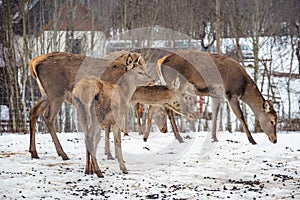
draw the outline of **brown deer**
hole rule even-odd
[[[159,77],[156,71],[157,60],[168,54],[172,53],[174,51],[161,49],[153,48],[141,48],[139,49],[135,49],[134,51],[141,54],[145,59],[147,64],[147,66],[146,64],[148,74],[152,77],[158,80],[160,78]],[[171,123],[173,132],[174,132],[175,138],[179,140],[179,142],[183,142],[175,122],[173,110],[166,108],[165,107],[165,112],[168,116],[169,119]],[[160,108],[153,108],[153,106],[149,106],[149,114],[150,114],[147,118],[147,119],[146,128],[144,138],[145,142],[146,141],[149,135],[152,115],[153,114],[153,110],[156,110]],[[188,98],[188,96],[194,95],[194,92],[190,85],[186,84],[185,83],[185,88],[180,88],[181,91],[184,91],[184,93],[181,92],[182,96],[182,98]],[[172,91],[177,91],[178,93],[180,84],[177,83],[180,81],[176,80],[178,81],[173,81],[171,85],[168,85]],[[167,132],[167,125],[166,120],[163,121],[165,122],[164,126],[161,126],[161,132]],[[142,133],[140,122],[140,116],[138,115],[137,114],[139,132]],[[164,116],[160,116],[160,119],[164,119]],[[187,99],[185,99],[185,100],[187,104]],[[191,108],[188,109],[191,110]],[[161,110],[160,113],[162,112]]]
[[[277,119],[277,115],[273,108],[272,104],[269,100],[265,100],[254,82],[239,63],[234,59],[221,55],[189,50],[179,51],[175,53],[171,53],[158,60],[157,65],[157,71],[163,83],[169,84],[176,79],[180,79],[181,84],[180,87],[185,87],[186,82],[192,84],[197,95],[207,96],[211,96],[213,101],[212,111],[213,117],[212,137],[214,141],[217,141],[216,132],[216,124],[217,116],[221,99],[226,98],[232,110],[241,123],[249,141],[253,144],[256,144],[248,128],[239,104],[241,100],[249,106],[259,121],[262,128],[272,143],[276,143],[277,141],[276,131]]]
[[[146,104],[150,106],[149,111],[149,115],[147,121],[146,128],[144,136],[144,141],[146,141],[149,135],[150,129],[150,122],[152,118],[155,107],[161,107],[165,108],[167,112],[173,111],[188,118],[190,120],[195,120],[195,114],[192,108],[188,107],[189,103],[189,96],[182,92],[175,90],[170,89],[165,86],[155,85],[156,86],[140,87],[138,88],[133,95],[131,101],[134,103],[139,103]],[[175,129],[174,134],[176,138],[180,142],[184,142],[178,132]],[[170,122],[173,123],[173,121]]]
[[[170,89],[165,86],[159,85],[152,86],[146,86],[138,87],[131,97],[131,103],[135,104],[140,103],[150,105],[148,119],[144,136],[144,141],[146,141],[149,135],[150,129],[150,122],[152,118],[153,114],[154,108],[161,107],[165,108],[167,112],[173,111],[181,115],[186,116],[190,120],[195,120],[195,114],[193,108],[187,107],[189,99],[188,96],[181,92],[174,90],[176,91]],[[105,153],[108,159],[112,159],[112,156],[110,152],[109,139],[109,131],[106,131],[105,138]],[[174,131],[175,138],[180,142],[184,142],[178,131],[178,129],[172,131]],[[174,126],[175,122],[174,118],[171,119],[172,126],[177,128],[176,125]]]
[[[130,70],[134,70],[139,69],[143,71],[145,62],[143,58],[140,54],[121,51],[123,52],[119,52],[110,54],[103,59],[98,59],[76,54],[61,52],[55,52],[39,56],[32,59],[29,64],[29,69],[32,76],[36,79],[41,95],[36,104],[31,108],[29,116],[30,120],[30,145],[29,150],[32,158],[39,158],[36,150],[35,133],[35,128],[38,118],[42,115],[52,137],[58,155],[62,157],[63,161],[69,159],[66,153],[64,152],[58,139],[53,124],[54,120],[63,102],[66,101],[72,103],[71,93],[75,82],[89,75],[93,75],[100,78],[105,81],[116,84],[120,78]]]
[[[96,173],[98,177],[103,177],[96,160],[96,151],[100,138],[100,129],[112,126],[113,128],[115,148],[116,154],[119,162],[120,168],[124,173],[128,173],[124,163],[121,148],[121,139],[120,130],[124,130],[126,114],[127,114],[129,101],[137,86],[152,84],[154,83],[152,79],[144,74],[143,70],[131,70],[125,74],[127,75],[122,76],[116,85],[101,80],[95,77],[87,77],[80,80],[76,83],[72,92],[73,96],[73,104],[75,105],[78,115],[79,122],[85,134],[86,152],[86,167],[85,174],[91,174]]]

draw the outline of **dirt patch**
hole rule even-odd
[[[0,154],[0,158],[4,158],[12,156],[21,155],[23,155],[21,156],[28,154],[24,152],[1,152]]]

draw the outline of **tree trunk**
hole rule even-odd
[[[296,49],[296,54],[298,61],[298,72],[300,75],[300,39],[298,42],[298,47]]]
[[[232,133],[232,129],[231,118],[230,108],[227,102],[226,104],[227,118],[227,125],[226,130],[230,132],[231,133]]]
[[[21,102],[20,94],[21,94],[18,76],[19,69],[18,68],[18,64],[16,59],[18,55],[16,53],[15,37],[13,32],[12,21],[12,16],[11,9],[17,6],[9,1],[4,1],[2,7],[3,11],[2,16],[3,16],[2,21],[2,25],[6,33],[3,41],[0,42],[3,44],[3,49],[2,56],[4,63],[4,76],[8,78],[5,79],[5,83],[7,91],[9,103],[9,113],[10,125],[8,125],[11,132],[20,132],[22,125],[22,119],[26,118],[22,115],[24,114],[23,109]]]
[[[257,83],[258,79],[259,63],[259,35],[260,37],[259,28],[260,24],[259,23],[260,16],[258,4],[258,0],[254,0],[252,9],[253,13],[252,18],[251,35],[253,47],[254,61],[254,71],[253,78],[255,83]],[[261,132],[262,130],[260,126],[259,122],[257,118],[255,118],[255,132]]]
[[[20,6],[23,20],[23,52],[19,54],[21,55],[22,53],[23,57],[23,66],[22,83],[22,87],[21,91],[22,96],[21,98],[23,110],[22,111],[22,123],[21,127],[23,127],[25,133],[29,132],[26,126],[28,117],[26,110],[27,104],[26,106],[26,101],[27,95],[26,97],[27,90],[28,70],[28,61],[30,56],[28,39],[27,33],[26,28],[27,30],[27,26],[26,23],[28,18],[27,13],[24,9],[24,6]],[[27,2],[25,1],[21,1],[21,4],[23,5]]]

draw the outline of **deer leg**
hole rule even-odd
[[[102,173],[98,165],[96,157],[97,147],[100,141],[101,137],[101,136],[97,127],[93,126],[92,127],[85,129],[85,135],[86,155],[86,163],[85,174],[92,174],[97,173],[95,174],[99,177],[103,177]],[[85,127],[82,125],[81,123],[82,127]]]
[[[37,121],[40,116],[49,104],[49,102],[47,98],[43,97],[41,97],[30,111],[29,115],[30,123],[30,142],[29,151],[31,154],[31,158],[39,158],[39,157],[36,150],[35,133],[36,132],[35,129]]]
[[[221,99],[212,97],[212,138],[214,142],[218,142],[217,135],[216,137],[217,118],[220,106],[220,100]]]
[[[239,105],[239,101],[237,97],[233,96],[230,97],[232,98],[227,98],[230,106],[232,110],[236,116],[239,120],[245,132],[250,143],[255,144],[257,144],[256,143],[251,134],[245,121],[243,114]]]
[[[110,126],[105,127],[105,153],[104,153],[107,157],[108,160],[112,160],[114,159],[110,151],[110,135],[109,137],[110,131],[110,127],[112,126],[108,125]]]
[[[97,162],[96,155],[98,145],[100,141],[101,137],[100,133],[97,131],[95,131],[93,136],[92,137],[92,141],[90,141],[93,146],[92,145],[91,151],[92,151],[91,153],[92,173],[96,173],[97,176],[101,178],[103,178],[104,177],[101,171]]]
[[[141,123],[141,119],[140,121],[141,117],[141,114],[139,110],[140,105],[138,102],[135,106],[136,113],[137,119],[138,129],[139,135],[143,135],[143,134]]]
[[[148,111],[148,116],[146,124],[145,132],[143,140],[146,142],[149,136],[151,124],[152,119],[154,112],[155,107],[151,106],[149,106]]]
[[[116,156],[118,160],[120,168],[124,174],[127,174],[128,172],[124,163],[122,152],[121,145],[121,134],[120,130],[116,124],[114,124],[113,127],[114,141]]]
[[[90,153],[87,148],[86,150],[86,161],[85,174],[91,174],[92,171],[91,166],[91,160],[90,157],[91,159]]]
[[[183,143],[184,142],[182,138],[179,133],[174,117],[174,114],[172,110],[165,108],[167,114],[171,123],[172,127],[172,129],[174,133],[175,138],[181,143]]]
[[[44,121],[45,121],[48,128],[53,141],[57,152],[59,156],[61,156],[63,160],[67,160],[69,159],[67,155],[63,150],[55,131],[53,123],[57,113],[63,102],[64,101],[54,101],[52,104],[51,101],[49,106],[48,106],[44,115]]]
[[[93,171],[93,173],[97,173],[96,174],[99,178],[103,178],[104,177],[98,165],[96,157],[92,155],[91,158],[92,165]]]

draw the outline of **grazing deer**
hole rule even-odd
[[[174,91],[170,89],[165,86],[159,85],[154,85],[152,86],[146,86],[138,87],[131,97],[131,103],[137,104],[138,103],[146,104],[150,106],[148,120],[144,137],[144,141],[146,141],[149,135],[150,129],[150,122],[152,118],[153,112],[155,107],[161,107],[165,108],[167,112],[173,111],[181,115],[186,116],[190,120],[195,120],[195,114],[192,108],[187,107],[189,99],[184,93],[178,91]],[[109,131],[107,131],[105,138],[105,153],[108,159],[113,159],[110,152],[109,139]],[[183,142],[183,140],[178,131],[179,130],[174,130],[175,137],[179,142]],[[175,120],[170,122],[175,124]]]
[[[125,74],[127,75],[122,76],[117,84],[112,84],[101,80],[95,77],[87,77],[82,79],[75,85],[72,93],[73,95],[73,102],[77,110],[79,122],[85,134],[86,152],[86,167],[85,174],[91,174],[96,173],[98,177],[103,177],[96,160],[96,151],[100,138],[99,133],[101,128],[104,128],[112,126],[113,128],[115,148],[116,154],[119,162],[120,168],[124,173],[128,173],[124,163],[121,148],[121,139],[120,130],[124,130],[126,121],[125,120],[128,109],[129,101],[137,86],[152,84],[155,82],[141,70],[131,70]]]
[[[277,143],[276,129],[277,121],[277,116],[272,104],[269,100],[265,100],[254,82],[239,63],[233,59],[225,56],[196,51],[187,51],[178,51],[175,53],[171,53],[158,60],[157,65],[157,71],[163,83],[168,84],[172,83],[175,79],[179,78],[181,83],[180,87],[185,87],[185,83],[190,83],[193,85],[196,94],[204,96],[211,96],[213,101],[212,111],[213,117],[212,137],[214,141],[217,141],[216,132],[216,122],[221,99],[226,98],[232,110],[241,123],[249,141],[253,144],[256,144],[248,128],[239,104],[241,100],[249,106],[259,121],[262,128],[272,143]]]
[[[66,153],[64,152],[58,139],[53,124],[54,120],[63,102],[65,101],[72,103],[71,93],[74,85],[77,81],[89,75],[93,75],[105,81],[116,84],[120,78],[130,70],[137,69],[145,70],[142,65],[146,64],[143,58],[139,53],[131,53],[122,51],[120,52],[110,54],[103,59],[98,59],[76,54],[61,52],[55,52],[39,56],[32,59],[29,64],[29,69],[32,76],[36,79],[41,95],[36,104],[31,108],[29,116],[30,120],[30,145],[29,150],[32,158],[39,158],[36,150],[35,133],[35,128],[38,118],[42,115],[52,137],[58,155],[62,157],[63,161],[69,159]]]
[[[159,129],[161,133],[166,133],[168,129],[167,128],[167,122],[166,113],[165,109],[168,109],[164,107],[158,107],[149,105],[148,108],[147,119],[145,127],[145,132],[149,131],[151,126],[151,122],[152,118],[154,119],[155,123]],[[140,135],[144,135],[144,131],[142,130],[142,126],[140,121],[141,117],[141,112],[139,112],[141,104],[140,103],[136,103],[135,107],[137,119],[138,131]]]
[[[144,137],[145,142],[149,136],[150,128],[150,122],[152,118],[154,109],[156,107],[164,107],[168,113],[171,110],[179,114],[187,117],[188,119],[193,120],[195,119],[195,114],[192,108],[188,108],[189,102],[189,98],[185,93],[170,89],[164,86],[158,85],[154,85],[156,86],[140,87],[138,88],[133,95],[131,101],[134,103],[139,103],[146,104],[150,106],[148,119]],[[180,142],[184,142],[178,132],[174,131],[174,135]]]

